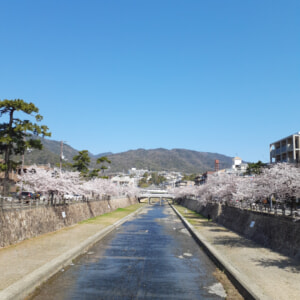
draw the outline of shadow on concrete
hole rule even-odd
[[[220,225],[216,223],[215,222],[210,220],[210,221],[203,222],[203,219],[202,222],[203,226],[212,227],[220,227]]]
[[[260,245],[256,244],[251,241],[244,238],[238,237],[232,237],[225,236],[221,237],[217,237],[214,239],[213,244],[218,245],[225,245],[231,247],[239,247],[256,248],[262,248]]]
[[[281,269],[284,269],[290,272],[296,273],[300,273],[300,261],[295,260],[288,258],[284,258],[282,259],[253,259],[252,261],[258,265],[260,265],[264,267],[277,267]]]
[[[216,228],[214,229],[210,229],[210,231],[215,232],[227,232],[228,230],[227,231],[224,227],[224,229],[220,228]]]
[[[206,219],[206,220],[208,219],[202,216],[197,215],[189,213],[182,213],[183,216],[187,219],[198,219],[202,221]]]

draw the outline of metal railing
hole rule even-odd
[[[271,207],[269,204],[257,203],[246,203],[249,204],[244,207],[239,207],[242,209],[247,209],[253,211],[270,214],[276,216],[284,216],[296,218],[300,218],[300,209],[294,208],[293,209],[289,206],[284,204],[276,204]]]
[[[20,198],[0,196],[0,209],[25,209],[44,206],[50,206],[69,205],[79,203],[110,200],[123,198],[128,196],[125,194],[116,196],[106,195],[96,195],[92,197],[81,196],[79,197],[74,197],[67,199],[62,196],[58,195],[50,195],[46,197],[36,198],[37,199],[32,198],[18,199]]]
[[[265,204],[261,202],[257,202],[257,203],[249,201],[223,201],[219,199],[210,200],[204,201],[205,205],[209,203],[214,204],[219,204],[234,207],[243,210],[249,210],[260,213],[263,213],[276,216],[282,216],[286,217],[291,218],[295,221],[300,221],[300,207],[291,207],[290,203],[281,202],[273,203],[272,207],[270,204]],[[201,197],[192,196],[185,198],[191,200],[202,201]]]

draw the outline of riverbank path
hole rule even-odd
[[[239,274],[239,279],[246,283],[256,294],[258,299],[271,299],[275,300],[288,299],[300,299],[300,266],[299,262],[260,246],[207,219],[199,217],[187,209],[180,206],[176,207],[185,218],[192,224],[195,231],[199,233],[204,241],[221,256],[223,260]],[[83,222],[74,226],[33,238],[5,248],[0,249],[0,299],[23,299],[20,289],[24,289],[24,293],[28,293],[30,287],[38,274],[44,274],[40,271],[53,271],[52,267],[58,259],[74,250],[78,252],[78,245],[85,243],[89,246],[93,237],[102,230],[108,228],[127,215],[139,209],[139,204],[116,212]],[[65,263],[71,264],[66,258]]]
[[[174,206],[179,212],[192,226],[192,228],[204,244],[205,244],[236,274],[239,281],[245,284],[249,291],[252,291],[256,299],[265,300],[273,300],[300,299],[300,262],[261,246],[237,234],[214,222],[210,221],[203,217],[181,206]]]

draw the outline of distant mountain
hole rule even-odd
[[[29,152],[27,150],[25,157],[25,164],[34,164],[32,163],[41,164],[49,164],[54,165],[60,162],[61,144],[62,142],[38,137],[42,142],[43,146],[44,146],[42,150],[33,150]],[[78,154],[78,152],[86,149],[77,150],[65,143],[63,143],[63,151],[64,161],[72,163],[73,161],[73,157]],[[89,153],[91,160],[92,167],[95,163],[97,158],[109,155],[113,153],[109,152],[95,155],[90,152]]]
[[[102,156],[107,156],[112,162],[109,169],[109,172],[120,172],[129,170],[130,168],[145,169],[152,171],[178,171],[188,173],[201,173],[210,170],[214,170],[215,160],[218,159],[220,163],[220,169],[227,168],[232,165],[232,158],[218,153],[201,152],[183,149],[175,149],[169,150],[160,148],[150,150],[140,149],[114,154],[110,152],[103,153],[95,155],[91,153],[88,154],[91,158],[91,167],[95,167],[96,159]],[[61,142],[48,139],[40,138],[45,148],[42,150],[33,150],[25,155],[25,164],[48,164],[54,165],[60,161]],[[78,154],[79,151],[66,144],[63,144],[63,153],[67,162],[73,162],[73,157]]]
[[[96,158],[99,158],[104,156],[108,157],[107,156],[113,155],[113,153],[111,152],[104,152],[106,153],[101,153],[93,156]]]
[[[31,164],[35,163],[38,164],[46,164],[51,163],[49,164],[53,165],[60,162],[61,144],[61,142],[59,141],[52,140],[39,137],[36,138],[40,139],[43,145],[44,146],[42,150],[35,150],[27,151],[25,154],[25,164]],[[78,154],[78,151],[66,144],[63,144],[63,154],[65,158],[66,161],[71,162],[73,161],[73,157]]]
[[[232,158],[221,154],[215,153],[200,152],[183,149],[174,149],[170,150],[159,148],[161,149],[144,150],[146,149],[131,150],[126,152],[110,155],[109,158],[112,161],[110,171],[114,172],[119,171],[127,170],[131,168],[146,169],[153,171],[179,171],[187,173],[201,173],[210,170],[214,170],[215,166],[215,160],[218,159],[220,168],[229,168],[232,164]]]

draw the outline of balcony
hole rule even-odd
[[[270,151],[270,157],[275,157],[276,156],[275,149],[274,149]]]

